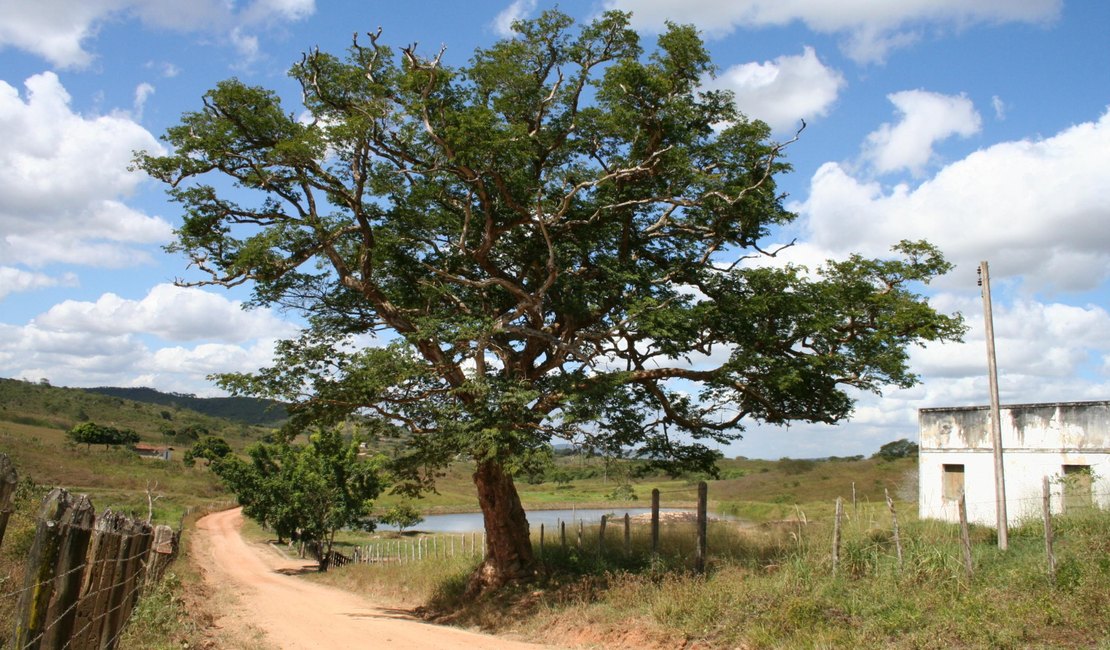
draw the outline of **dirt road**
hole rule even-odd
[[[420,622],[405,612],[380,607],[360,596],[290,576],[307,565],[304,561],[286,559],[270,547],[246,542],[239,533],[243,521],[241,509],[234,509],[209,515],[198,521],[192,549],[193,560],[201,565],[207,581],[216,593],[222,617],[216,623],[224,629],[247,631],[239,636],[242,647],[258,647],[260,641],[247,642],[252,637],[263,636],[262,644],[287,650],[314,650],[368,648],[452,650],[478,648],[497,650],[537,650],[542,647]]]

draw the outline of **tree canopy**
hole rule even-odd
[[[210,466],[213,463],[231,454],[233,450],[227,442],[223,438],[209,435],[202,438],[185,452],[183,459],[183,463],[187,466],[193,466],[198,458],[206,461],[206,466]]]
[[[87,448],[94,444],[104,444],[106,449],[111,446],[118,446],[138,443],[140,439],[139,435],[132,430],[97,424],[93,422],[83,422],[73,427],[67,432],[67,436],[76,444],[86,444]]]
[[[379,32],[354,42],[344,58],[312,49],[289,71],[302,90],[302,106],[285,107],[276,92],[230,79],[220,83],[166,135],[172,155],[139,157],[138,166],[165,183],[185,214],[172,249],[184,253],[210,284],[251,287],[255,306],[272,305],[302,312],[308,323],[300,337],[280,343],[274,365],[257,373],[223,375],[219,383],[229,390],[290,403],[290,430],[368,416],[407,430],[407,444],[392,471],[412,489],[428,487],[437,469],[461,456],[471,459],[488,534],[488,558],[475,584],[494,585],[526,575],[532,558],[526,520],[511,477],[549,456],[552,438],[598,449],[622,449],[676,468],[705,468],[715,457],[710,445],[737,439],[746,423],[840,422],[853,411],[848,388],[872,391],[916,382],[907,364],[908,345],[960,336],[961,321],[935,312],[914,288],[950,268],[926,242],[901,242],[890,260],[854,256],[816,269],[770,264],[769,235],[791,219],[774,179],[789,169],[767,126],[739,115],[729,93],[700,88],[714,67],[695,29],[672,24],[647,53],[624,13],[609,12],[579,27],[557,10],[515,24],[516,34],[451,67],[442,52],[386,47]]]

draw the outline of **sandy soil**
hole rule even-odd
[[[235,509],[208,515],[198,521],[191,556],[200,566],[218,604],[221,616],[216,622],[240,648],[274,647],[289,650],[367,648],[385,647],[396,650],[486,648],[494,650],[535,649],[543,647],[421,622],[405,611],[381,607],[360,596],[300,579],[295,575],[315,565],[301,560],[289,560],[270,547],[245,541],[239,533],[243,520],[241,510]]]

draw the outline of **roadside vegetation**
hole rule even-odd
[[[915,519],[912,505],[899,502],[904,564],[899,568],[885,504],[865,503],[844,524],[839,575],[831,567],[832,504],[828,501],[799,507],[806,520],[768,521],[752,527],[721,521],[710,526],[708,573],[702,576],[690,571],[692,525],[664,527],[661,561],[653,566],[642,531],[628,559],[619,542],[611,541],[599,557],[595,529],[587,531],[581,550],[572,540],[565,550],[548,540],[536,581],[473,600],[465,594],[466,579],[477,560],[465,558],[433,559],[411,564],[351,565],[310,578],[415,609],[430,620],[569,646],[596,644],[601,647],[795,648],[1110,647],[1110,611],[1106,599],[1110,576],[1110,513],[1096,511],[1056,518],[1057,580],[1048,577],[1040,521],[1011,530],[1009,551],[997,551],[993,529],[972,527],[974,574],[969,577],[962,562],[958,526]]]

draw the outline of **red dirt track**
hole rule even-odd
[[[291,575],[314,565],[301,560],[288,560],[269,546],[246,542],[239,533],[243,518],[240,508],[207,515],[198,521],[191,555],[204,571],[206,581],[216,593],[221,609],[217,625],[224,629],[254,630],[264,636],[265,645],[288,650],[371,648],[448,650],[478,648],[496,650],[537,649],[543,647],[421,622],[405,611],[384,608],[358,595],[303,580]]]

